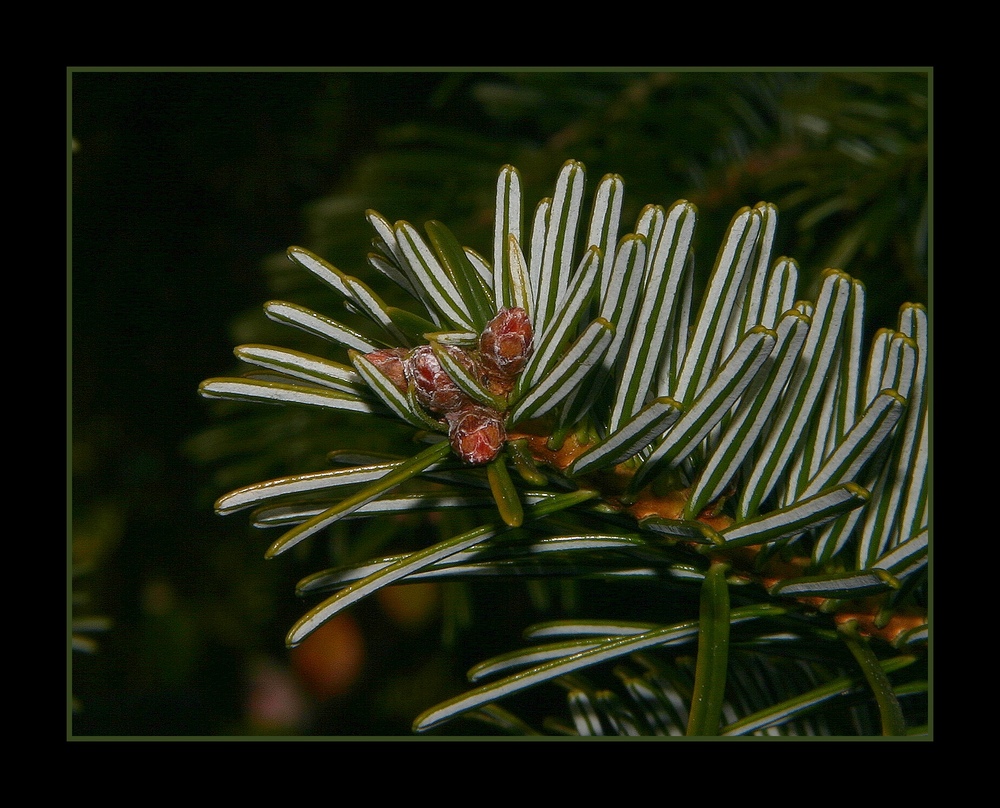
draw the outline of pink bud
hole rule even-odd
[[[533,329],[526,311],[521,307],[503,308],[486,326],[480,337],[479,348],[485,370],[489,373],[510,381],[521,371],[532,352]]]
[[[377,350],[363,355],[402,392],[407,391],[407,383],[404,366],[404,362],[407,352],[403,349],[395,348]]]
[[[441,365],[431,346],[423,345],[413,350],[406,363],[407,376],[412,379],[418,401],[430,411],[436,413],[446,413],[454,411],[470,400],[448,375]],[[448,347],[448,352],[469,369],[473,370],[473,361],[468,355],[458,349]]]
[[[455,411],[447,413],[445,417],[449,425],[449,436],[453,450],[466,464],[477,465],[488,463],[498,455],[506,439],[506,433],[502,417],[495,409],[474,404],[469,404]]]

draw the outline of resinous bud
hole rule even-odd
[[[470,399],[455,383],[443,368],[430,345],[423,345],[414,349],[405,363],[407,376],[413,382],[417,400],[431,412],[440,414],[452,412],[468,403]],[[449,352],[470,369],[474,369],[472,359],[460,349],[448,348]]]
[[[484,371],[510,381],[523,369],[532,352],[533,329],[526,311],[519,307],[503,308],[486,326],[480,336],[479,349]]]
[[[453,450],[464,462],[473,465],[481,465],[492,461],[500,452],[506,440],[506,433],[502,416],[494,409],[474,404],[470,404],[445,415],[449,428],[449,436]]]
[[[400,391],[407,392],[407,382],[405,366],[407,351],[399,348],[381,349],[365,354],[365,358],[393,383]]]

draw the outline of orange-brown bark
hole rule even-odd
[[[816,610],[833,608],[832,619],[838,625],[854,620],[861,635],[879,639],[891,644],[904,632],[926,623],[926,614],[920,609],[899,610],[880,620],[880,615],[885,605],[885,597],[873,597],[855,600],[834,602],[822,597],[801,597],[794,600]],[[619,467],[588,478],[603,494],[605,500],[639,520],[651,516],[680,519],[691,492],[689,488],[682,488],[654,491],[653,485],[644,488],[630,505],[623,504],[619,499],[633,473],[624,465]],[[735,574],[757,582],[767,590],[783,580],[803,576],[812,560],[806,556],[783,558],[775,554],[759,569],[756,558],[763,545],[758,545],[728,549],[713,548],[708,551],[711,557],[727,561]],[[510,435],[510,439],[524,439],[535,461],[563,471],[590,446],[571,432],[557,449],[551,449],[545,424],[530,423]],[[733,519],[721,512],[722,500],[704,508],[697,519],[719,532],[733,524]]]

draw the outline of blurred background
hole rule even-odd
[[[285,474],[324,468],[328,450],[380,443],[391,448],[394,433],[359,435],[350,418],[208,403],[196,395],[199,381],[238,370],[231,348],[252,341],[315,351],[308,338],[265,320],[260,305],[270,298],[286,299],[343,318],[337,301],[283,257],[286,247],[297,243],[378,287],[365,261],[371,236],[363,212],[372,207],[391,221],[444,220],[468,246],[490,256],[494,183],[503,163],[519,167],[529,207],[550,192],[560,165],[570,157],[586,164],[589,188],[610,171],[626,181],[625,223],[633,223],[643,205],[687,199],[699,206],[696,272],[707,278],[725,228],[739,207],[769,200],[779,207],[778,253],[795,257],[802,273],[801,296],[812,296],[821,269],[839,267],[867,284],[869,330],[894,325],[902,302],[928,303],[928,138],[930,74],[925,68],[871,72],[706,70],[551,72],[425,71],[130,71],[73,69],[69,102],[71,261],[69,278],[71,529],[68,539],[72,634],[67,691],[68,736],[404,736],[419,711],[464,688],[464,670],[490,653],[511,649],[530,615],[551,606],[536,591],[521,598],[487,585],[470,595],[428,586],[395,587],[340,616],[293,653],[284,648],[284,634],[307,607],[293,595],[296,581],[318,568],[303,553],[266,562],[262,554],[274,536],[249,528],[245,515],[217,517],[211,503],[232,488]],[[430,522],[368,528],[338,538],[374,549],[403,539],[421,544]],[[470,628],[489,610],[485,631]]]

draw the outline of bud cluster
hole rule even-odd
[[[494,459],[502,449],[506,436],[503,414],[495,408],[481,404],[470,397],[447,373],[430,345],[422,345],[409,351],[398,348],[380,349],[364,356],[400,390],[406,392],[412,384],[416,399],[432,416],[440,418],[448,425],[449,437],[454,451],[463,461],[472,465],[484,464]],[[466,350],[446,345],[443,349],[490,393],[504,397],[508,396],[532,352],[532,327],[524,308],[503,308],[486,326],[479,337],[477,349]]]
[[[524,309],[518,307],[502,309],[485,327],[479,339],[479,354],[484,383],[491,392],[506,396],[513,388],[514,382],[524,367],[532,352],[532,327]]]

